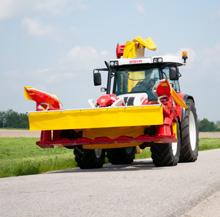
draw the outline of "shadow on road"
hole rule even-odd
[[[117,172],[128,171],[147,170],[160,170],[166,168],[164,167],[155,167],[151,160],[137,160],[132,163],[133,164],[125,165],[113,165],[108,163],[103,166],[103,168],[95,169],[85,169],[75,168],[63,170],[50,172],[48,173],[71,173],[90,172]]]

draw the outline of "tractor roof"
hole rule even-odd
[[[157,56],[141,58],[123,58],[110,60],[109,64],[114,67],[115,66],[120,66],[133,65],[150,64],[156,65],[159,64],[159,65],[164,64],[173,64],[177,66],[181,66],[184,65],[182,58],[175,56],[171,56],[165,55],[167,56]]]

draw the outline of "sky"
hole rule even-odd
[[[82,0],[0,0],[0,111],[11,109],[20,112],[27,112],[35,109],[34,102],[26,101],[23,96],[23,86],[31,86],[57,95],[61,101],[65,109],[88,107],[88,99],[95,99],[102,94],[99,87],[93,87],[92,70],[104,66],[104,60],[115,58],[115,48],[117,43],[124,43],[139,35],[145,38],[150,36],[158,46],[157,52],[147,51],[146,56],[171,54],[179,55],[181,49],[186,49],[190,53],[187,65],[180,68],[181,74],[180,83],[183,92],[194,96],[198,115],[200,119],[205,118],[214,121],[220,120],[220,29],[220,1],[216,0],[193,1],[189,0],[182,1],[168,0],[141,1],[137,0],[113,0],[109,1],[97,0],[90,1]]]

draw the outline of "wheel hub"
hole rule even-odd
[[[172,145],[172,150],[174,157],[177,153],[177,142],[173,142]]]

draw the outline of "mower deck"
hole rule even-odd
[[[66,130],[71,129],[71,130],[94,129],[101,128],[124,127],[136,126],[163,125],[163,110],[162,106],[158,104],[159,105],[133,106],[129,107],[105,108],[86,109],[72,110],[65,110],[43,111],[31,112],[28,114],[30,127],[30,130]]]

